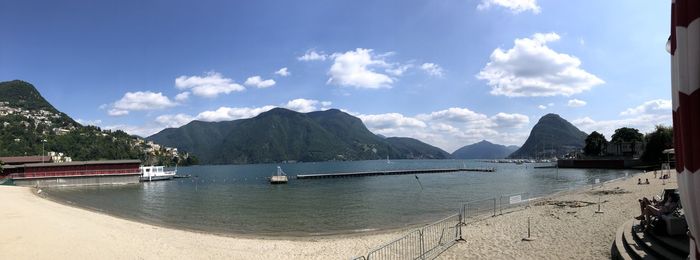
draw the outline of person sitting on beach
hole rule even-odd
[[[646,206],[653,205],[657,207],[664,204],[666,201],[670,199],[672,193],[674,193],[677,191],[674,189],[665,189],[663,195],[663,201],[659,195],[655,195],[650,201],[646,196],[639,200],[640,206],[640,216],[636,217],[636,219],[641,220],[643,220],[644,211],[646,207]]]
[[[641,178],[638,178],[638,183],[636,184],[641,185],[642,183]]]
[[[645,184],[650,184],[649,180],[647,177]]]
[[[674,192],[666,195],[665,198],[659,203],[652,205],[647,205],[642,211],[642,215],[635,218],[641,221],[641,225],[645,230],[649,227],[652,217],[656,217],[673,212],[678,206],[680,199],[679,195]],[[670,199],[666,199],[667,196]]]

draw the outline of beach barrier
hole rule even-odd
[[[469,223],[479,220],[476,217],[487,215],[491,217],[514,211],[515,208],[523,206],[528,207],[532,199],[529,193],[524,192],[522,193],[506,194],[490,198],[471,201],[464,203],[457,213],[418,229],[412,230],[401,237],[376,248],[368,253],[367,256],[358,256],[353,260],[383,260],[406,259],[431,259],[437,256],[459,241],[463,241],[461,227]]]
[[[530,194],[526,192],[522,193],[506,194],[500,196],[477,200],[467,202],[462,205],[461,213],[464,219],[463,222],[465,225],[468,221],[472,222],[476,221],[475,217],[488,215],[492,216],[501,215],[508,212],[511,209],[525,205],[527,208],[531,199]]]
[[[377,248],[369,252],[367,257],[358,257],[354,259],[378,260],[411,259],[431,259],[451,246],[456,242],[459,237],[459,227],[461,223],[461,214],[455,214],[419,229],[413,230],[401,237]]]

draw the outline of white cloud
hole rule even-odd
[[[478,122],[491,124],[489,123],[488,116],[472,111],[467,108],[462,108],[454,107],[443,110],[432,112],[428,114],[419,114],[417,117],[423,120],[440,120],[454,122]]]
[[[113,116],[121,116],[129,114],[129,111],[125,110],[113,109],[109,109],[108,111],[108,115]]]
[[[621,112],[620,115],[624,116],[629,114],[630,116],[642,114],[649,112],[658,111],[662,111],[667,112],[671,110],[672,106],[672,101],[663,99],[655,99],[657,100],[652,100],[645,102],[637,107],[631,108]]]
[[[350,86],[358,88],[367,88],[371,89],[384,88],[390,88],[394,80],[388,76],[374,71],[375,67],[391,68],[391,66],[380,57],[372,54],[374,50],[358,48],[356,50],[343,53],[335,53],[331,56],[335,61],[328,72],[329,78],[326,84],[333,84],[343,86]]]
[[[310,112],[318,110],[317,106],[320,102],[316,100],[307,99],[299,98],[300,99],[296,99],[288,101],[284,106],[285,108],[299,112],[304,113]]]
[[[98,126],[102,124],[102,120],[98,119],[94,120],[85,120],[78,118],[79,119],[74,120],[82,125],[87,125]]]
[[[414,116],[408,116],[398,113],[374,114],[361,114],[348,112],[360,118],[372,132],[386,136],[401,136],[415,138],[448,151],[452,151],[462,146],[480,141],[485,139],[494,142],[507,145],[514,144],[521,145],[529,134],[522,128],[529,123],[529,118],[525,115],[520,114],[498,113],[490,117],[484,114],[478,113],[466,108],[455,107]]]
[[[671,100],[658,99],[645,102],[639,106],[625,110],[620,115],[625,117],[617,119],[603,120],[595,120],[590,117],[585,117],[572,120],[572,123],[584,131],[588,132],[597,131],[602,133],[609,139],[616,129],[623,127],[630,127],[639,129],[643,133],[654,131],[655,126],[659,124],[668,125],[672,125],[672,119]]]
[[[289,72],[287,67],[284,67],[274,72],[277,75],[284,77],[291,75],[291,72]]]
[[[149,91],[139,91],[135,92],[126,92],[123,97],[112,104],[112,108],[107,111],[110,116],[118,116],[127,115],[131,111],[155,110],[168,108],[176,106],[177,104],[169,99],[168,97],[159,92],[157,93]]]
[[[529,117],[525,115],[515,113],[511,114],[500,112],[490,118],[497,126],[502,127],[506,127],[521,128],[529,123]]]
[[[328,55],[327,55],[322,52],[317,52],[314,50],[307,50],[307,51],[304,55],[297,58],[298,60],[303,61],[325,61],[328,57]]]
[[[155,121],[159,124],[165,127],[179,127],[188,123],[195,119],[191,116],[186,114],[183,114],[179,113],[181,114],[171,115],[167,114],[156,117]]]
[[[549,108],[545,105],[538,105],[538,108],[543,110]]]
[[[587,102],[582,100],[576,99],[572,99],[568,101],[567,105],[570,107],[581,107],[586,105],[587,103]]]
[[[332,102],[328,101],[322,101],[321,103],[322,107],[327,108],[331,106],[332,104]]]
[[[188,100],[190,95],[190,92],[186,91],[184,92],[182,92],[176,95],[175,98],[176,101],[180,101],[180,102]]]
[[[385,69],[386,72],[392,75],[397,76],[401,76],[409,69],[414,66],[411,64],[406,64],[404,65],[396,65],[390,68]]]
[[[482,0],[480,4],[477,7],[478,10],[484,10],[488,9],[492,6],[500,6],[509,9],[514,13],[518,13],[526,11],[530,11],[536,14],[540,13],[541,9],[536,0]]]
[[[420,68],[430,75],[430,76],[439,77],[443,77],[444,73],[443,74],[443,69],[438,65],[434,63],[423,63]]]
[[[248,86],[254,86],[258,88],[267,88],[275,85],[276,83],[274,80],[270,79],[264,80],[259,76],[254,76],[247,78],[247,79],[244,84]]]
[[[276,107],[275,106],[271,106],[267,106],[259,107],[248,108],[250,107],[221,107],[216,110],[212,111],[206,111],[199,113],[196,117],[197,120],[207,121],[211,122],[216,121],[227,121],[246,118],[250,118],[256,116],[261,113],[268,111]]]
[[[377,130],[389,129],[400,128],[425,128],[427,125],[422,121],[415,118],[410,117],[406,117],[401,114],[397,113],[384,113],[386,114],[362,115],[357,115],[369,128]]]
[[[194,95],[203,97],[212,98],[216,97],[220,94],[228,94],[232,92],[236,92],[245,90],[245,87],[233,82],[232,79],[223,77],[222,74],[215,72],[208,72],[203,77],[197,76],[181,76],[175,79],[175,84],[178,89],[185,90],[190,90]]]
[[[547,46],[548,42],[560,40],[559,34],[553,33],[542,34],[538,33],[529,38],[515,39],[513,48],[504,51],[498,48],[493,51],[487,64],[477,75],[478,79],[485,80],[492,88],[491,95],[504,95],[510,97],[539,96],[554,96],[559,95],[568,96],[589,90],[593,87],[605,83],[602,79],[580,68],[581,62],[578,58],[570,55],[556,52]]]
[[[123,124],[116,124],[114,125],[110,125],[102,127],[103,129],[116,130],[121,130],[129,134],[133,135],[137,135],[143,137],[147,137],[156,133],[162,130],[163,128],[159,126],[149,125],[142,126],[138,126]]]

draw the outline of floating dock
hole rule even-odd
[[[401,170],[379,171],[352,172],[338,173],[312,174],[297,175],[296,178],[299,179],[307,179],[330,178],[358,177],[368,176],[385,175],[398,175],[413,174],[436,173],[459,172],[495,172],[495,168],[450,168],[444,169],[423,169]]]

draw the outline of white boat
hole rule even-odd
[[[273,184],[285,184],[288,182],[288,178],[284,172],[282,170],[280,166],[277,166],[277,170],[276,174],[270,177],[270,183]]]
[[[165,171],[163,166],[141,166],[140,169],[141,174],[140,181],[148,181],[169,180],[175,177],[177,170],[171,171]]]

